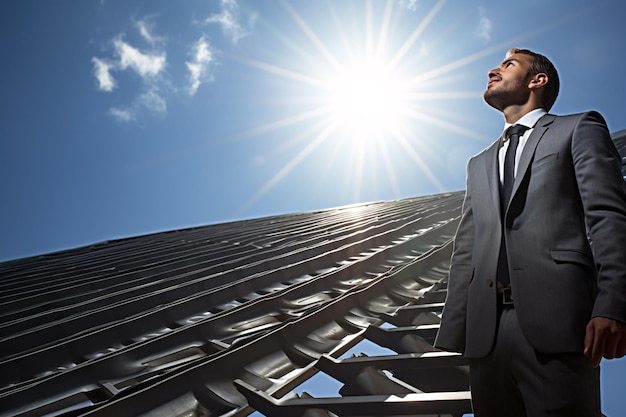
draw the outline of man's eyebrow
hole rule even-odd
[[[514,62],[519,63],[519,60],[515,58],[511,57],[504,60],[501,64],[501,65],[505,65],[509,63],[510,62]]]

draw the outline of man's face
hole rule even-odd
[[[501,111],[511,105],[522,105],[527,102],[530,94],[529,83],[532,77],[529,73],[529,68],[532,57],[526,54],[517,53],[509,56],[496,68],[489,71],[488,75],[489,79],[486,91],[483,96],[485,101],[491,106]]]

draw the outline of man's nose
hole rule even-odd
[[[498,76],[498,69],[491,69],[488,73],[488,78],[490,79],[494,77]]]

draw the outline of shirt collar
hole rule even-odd
[[[514,124],[519,124],[523,125],[531,129],[533,128],[536,123],[541,117],[547,113],[545,109],[539,108],[531,111],[526,114],[515,123]],[[504,131],[513,125],[509,123],[505,123]]]

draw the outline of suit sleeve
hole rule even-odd
[[[472,260],[472,252],[475,231],[473,217],[471,198],[471,191],[469,179],[469,167],[472,161],[468,163],[467,187],[462,210],[462,214],[455,238],[449,274],[447,295],[440,328],[434,345],[439,349],[463,353],[465,349],[466,331],[467,290],[473,275]]]
[[[611,139],[605,122],[601,115],[594,111],[583,115],[576,126],[572,138],[571,146],[574,168],[585,217],[585,221],[591,244],[597,275],[597,293],[592,314],[593,317],[603,317],[626,322],[626,187],[621,170],[621,159]]]

